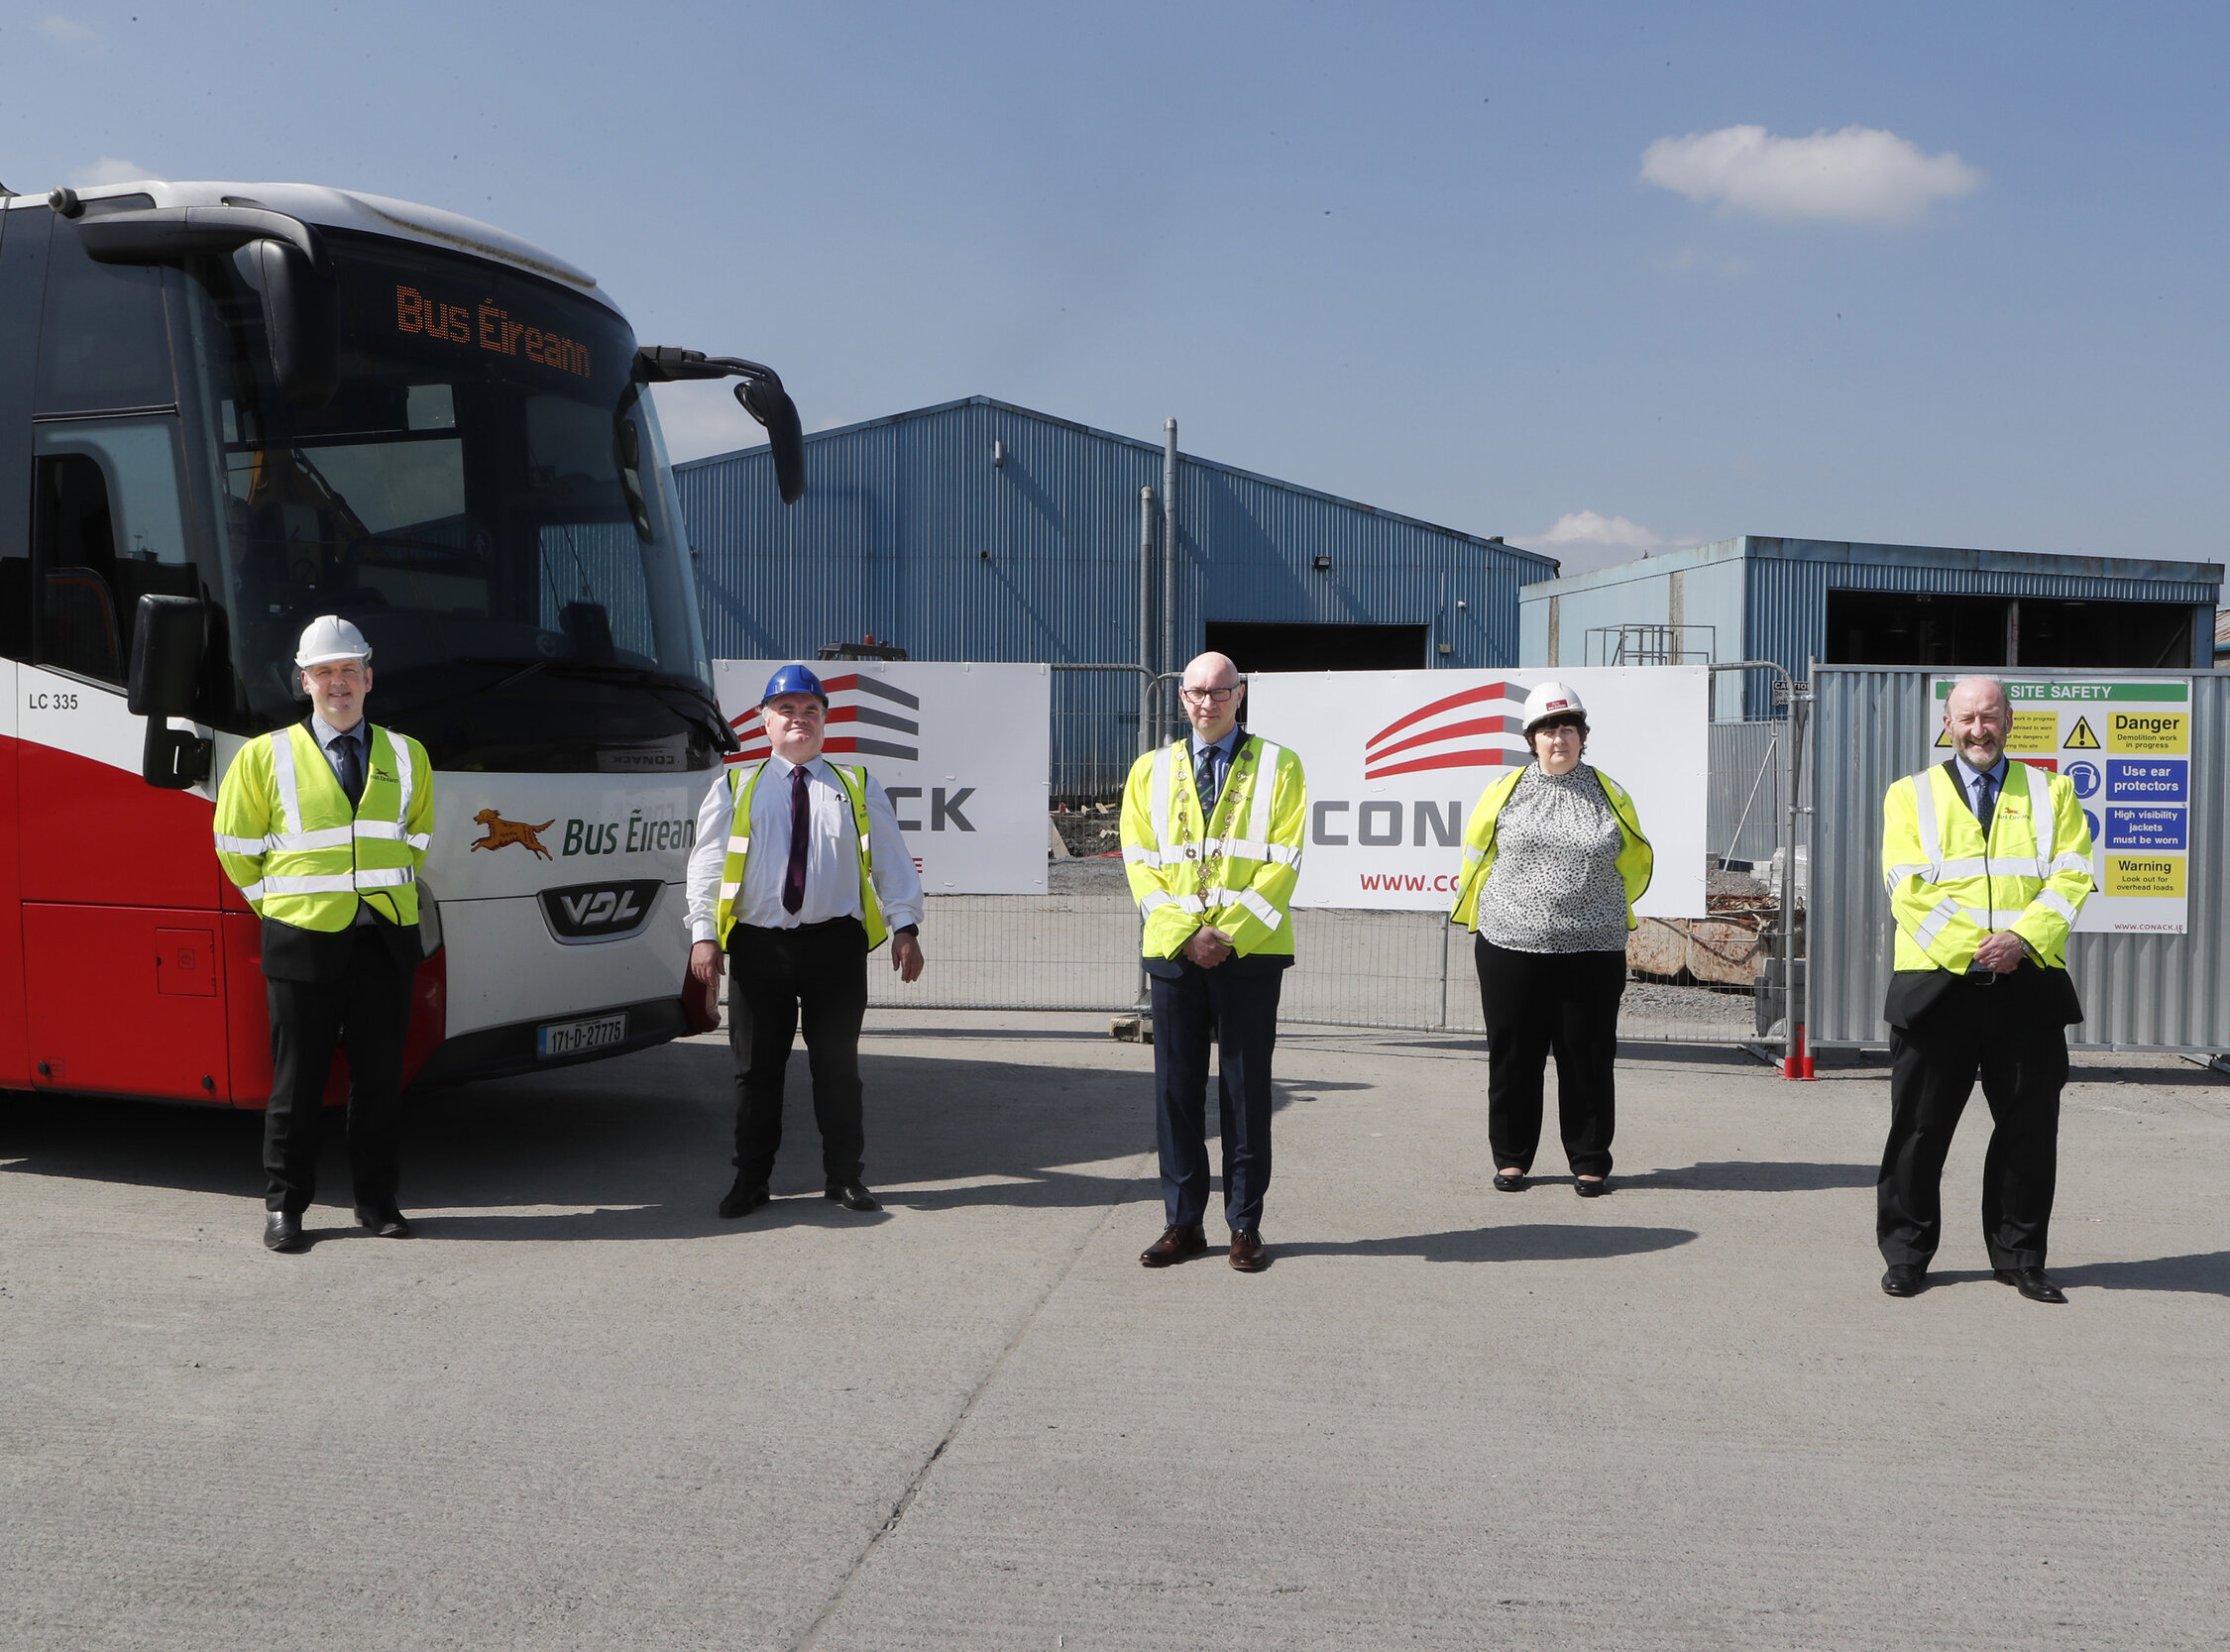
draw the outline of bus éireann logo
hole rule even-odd
[[[539,840],[538,833],[554,826],[554,820],[535,826],[504,820],[494,809],[484,809],[472,818],[486,829],[486,835],[469,845],[472,850],[497,850],[515,844],[522,845],[546,861],[553,857]]]

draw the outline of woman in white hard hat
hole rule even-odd
[[[1489,1136],[1501,1191],[1523,1191],[1540,1136],[1545,1061],[1552,1050],[1557,1063],[1560,1132],[1578,1194],[1592,1198],[1608,1190],[1615,1120],[1616,1026],[1625,980],[1627,932],[1634,927],[1632,905],[1649,883],[1653,855],[1628,793],[1582,760],[1590,727],[1578,693],[1552,680],[1532,689],[1523,705],[1522,725],[1533,759],[1488,788],[1468,819],[1454,922],[1476,932],[1475,953],[1490,1047]]]

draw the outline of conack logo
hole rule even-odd
[[[1416,774],[1518,766],[1527,761],[1520,716],[1503,708],[1522,709],[1526,688],[1514,683],[1497,681],[1429,702],[1393,720],[1364,741],[1364,779],[1375,781]],[[1462,798],[1439,801],[1376,798],[1359,802],[1334,798],[1315,801],[1311,807],[1310,841],[1326,847],[1458,847],[1467,807]],[[1459,879],[1453,874],[1359,874],[1362,888],[1453,894]]]

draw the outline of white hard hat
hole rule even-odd
[[[1551,680],[1540,684],[1530,691],[1523,705],[1522,717],[1523,731],[1529,735],[1536,723],[1552,717],[1570,716],[1586,719],[1586,708],[1577,693],[1562,683]]]
[[[358,628],[348,620],[327,613],[314,618],[301,634],[294,663],[298,669],[306,669],[316,664],[346,659],[368,661],[373,651]]]

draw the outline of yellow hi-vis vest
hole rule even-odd
[[[1891,784],[1884,799],[1883,872],[1896,925],[1894,969],[1966,972],[1981,941],[1991,933],[2011,930],[2046,965],[2065,967],[2065,939],[2082,902],[2092,890],[2090,829],[2070,780],[2010,759],[1986,839],[1948,762]]]
[[[1129,773],[1119,828],[1128,879],[1144,920],[1143,955],[1173,957],[1195,931],[1208,924],[1230,936],[1237,955],[1294,953],[1289,908],[1300,862],[1306,814],[1305,778],[1296,753],[1247,734],[1233,754],[1212,820],[1203,823],[1188,737],[1140,756]]]
[[[1478,926],[1478,904],[1497,854],[1498,817],[1527,770],[1521,767],[1489,787],[1470,815],[1465,830],[1459,893],[1451,913],[1451,923],[1476,931]],[[1624,887],[1629,932],[1639,926],[1632,907],[1650,883],[1653,872],[1653,848],[1639,827],[1638,817],[1629,794],[1599,769],[1595,773],[1620,831],[1620,845],[1616,862]]]
[[[743,883],[750,843],[751,797],[767,763],[763,760],[750,766],[747,776],[741,765],[729,770],[726,779],[734,801],[716,916],[716,932],[723,950],[736,921],[733,908]],[[873,884],[870,831],[865,793],[866,775],[864,768],[829,762],[827,766],[836,775],[848,799],[856,835],[860,884],[861,915],[871,952],[887,939],[887,928]]]
[[[215,845],[221,867],[260,916],[307,930],[336,934],[354,924],[360,899],[390,921],[408,928],[418,921],[417,876],[429,849],[434,823],[433,776],[424,748],[412,738],[370,725],[365,789],[354,808],[304,721],[244,745],[221,783],[214,821]]]

